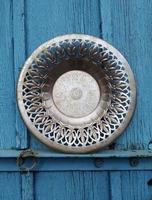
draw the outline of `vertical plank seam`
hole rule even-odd
[[[12,48],[11,52],[12,56],[11,54],[12,59],[11,63],[13,66],[12,65],[13,69],[13,72],[15,76],[14,64],[14,43],[13,28],[13,3],[11,0],[10,5],[10,19],[11,33],[11,42]],[[13,108],[13,110],[15,113],[15,118],[16,116],[16,108]],[[14,75],[13,77],[13,81],[15,84],[15,77]],[[14,98],[13,104],[16,106],[15,100]],[[14,93],[15,91],[15,85],[13,87]],[[16,124],[16,120],[13,119],[13,120]],[[14,139],[15,140],[14,142],[14,144],[16,140]]]
[[[27,47],[28,49],[27,44],[28,46],[27,37],[27,7],[26,0],[23,0],[24,8],[24,42],[25,48],[24,52],[25,54],[25,58],[27,58],[28,52]],[[31,138],[30,140],[31,137],[28,133],[28,128],[27,130],[27,137],[26,135],[27,139],[27,148],[30,148],[31,144]]]
[[[28,45],[27,36],[28,34],[27,29],[28,31],[27,26],[28,26],[27,23],[27,1],[25,0],[23,0],[24,4],[24,36],[25,50],[25,58],[27,58],[28,54]],[[28,131],[29,131],[27,128],[27,148],[30,148],[32,146],[31,141],[31,136]]]
[[[26,59],[28,54],[27,45],[28,45],[27,38],[27,33],[26,35],[27,31],[27,7],[26,0],[23,0],[24,10],[24,25],[23,23],[24,27],[24,44],[25,48],[24,51],[25,57]],[[31,142],[30,138],[31,138],[29,134],[28,135],[28,130],[27,128],[27,131],[26,135],[27,133],[26,137],[27,141],[25,142],[27,143],[26,148],[30,148],[31,144]]]
[[[11,38],[12,46],[12,61],[13,69],[14,77],[13,75],[14,88],[13,88],[16,95],[15,81],[16,83],[15,72],[15,64],[14,49],[14,14],[13,5],[14,7],[13,2],[13,0],[10,2],[11,6],[11,13],[12,11],[11,15],[13,16],[11,16],[12,22],[11,20],[11,25],[12,39]],[[17,110],[17,106],[14,98],[15,110],[14,108],[15,112],[15,129],[16,127],[16,120]],[[16,143],[16,147],[18,146],[17,143],[18,145],[17,136],[18,132],[16,130],[16,141],[15,139]]]
[[[108,178],[109,192],[109,200],[112,200],[112,189],[111,176],[111,171],[108,171]]]
[[[103,38],[102,27],[102,16],[101,5],[100,7],[101,3],[101,0],[98,0],[99,13],[100,25],[99,30],[100,28],[100,38]]]
[[[25,51],[25,58],[27,58],[27,53],[28,55],[27,50],[27,46],[28,42],[27,44],[27,38],[26,34],[27,30],[27,19],[26,21],[27,17],[27,11],[26,7],[27,9],[26,0],[23,0],[24,8],[24,37]]]

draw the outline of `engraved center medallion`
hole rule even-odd
[[[55,104],[59,111],[66,115],[67,116],[75,118],[80,118],[88,115],[94,111],[97,106],[99,102],[100,96],[100,89],[97,82],[89,73],[79,70],[72,70],[70,71],[65,73],[58,78],[54,85],[53,90],[53,99]]]

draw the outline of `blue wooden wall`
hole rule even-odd
[[[152,200],[152,184],[147,184],[152,178],[151,147],[150,143],[152,139],[152,105],[151,101],[152,95],[152,0],[0,0],[0,115],[0,200],[68,200],[136,200]],[[55,36],[68,33],[84,33],[94,35],[106,40],[122,52],[129,62],[134,73],[137,85],[137,104],[134,116],[129,126],[121,137],[117,139],[109,152],[103,153],[102,151],[94,155],[77,155],[75,159],[69,156],[51,151],[29,134],[20,117],[16,104],[16,83],[19,72],[25,60],[31,53],[36,48],[42,43]],[[31,148],[39,151],[41,156],[37,170],[27,173],[20,173],[16,166],[16,158],[19,151],[27,148]],[[95,166],[90,159],[93,157],[107,157],[103,166]],[[133,167],[128,164],[130,156],[135,157],[142,157],[138,167],[135,163]],[[118,157],[118,159],[113,159],[110,157]]]

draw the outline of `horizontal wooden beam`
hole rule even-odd
[[[152,150],[104,150],[99,152],[87,154],[73,154],[61,153],[53,151],[43,151],[35,149],[33,149],[31,150],[35,153],[36,157],[41,158],[130,158],[134,157],[143,158],[152,157]],[[0,150],[0,158],[17,158],[22,151],[23,150]]]
[[[34,168],[29,171],[36,171],[34,172],[43,171],[73,171],[77,170],[90,171],[97,171],[110,170],[114,171],[121,170],[152,170],[152,151],[143,150],[129,151],[122,151],[108,150],[92,154],[67,154],[57,153],[48,151],[44,151],[34,150],[35,156],[36,156],[34,162],[36,162]],[[17,163],[17,159],[22,151],[14,150],[0,150],[0,171],[20,171],[24,168],[30,167],[33,163],[33,159],[28,157],[23,157],[23,162],[20,162],[21,166],[19,167]]]
[[[81,171],[79,170],[86,171],[103,171],[108,170],[113,171],[132,170],[130,171],[137,170],[152,170],[152,159],[150,158],[109,158],[111,159],[105,158],[67,158],[46,158],[42,157],[44,158],[37,158],[35,167],[28,171],[36,171],[34,172],[43,171]],[[17,159],[15,158],[0,158],[0,171],[23,171],[18,167],[17,163]],[[30,167],[32,162],[31,160],[26,158],[24,162],[23,163],[23,168]]]

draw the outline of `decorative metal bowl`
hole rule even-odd
[[[116,137],[120,135],[127,125],[132,115],[135,105],[135,99],[136,93],[134,77],[128,63],[122,55],[114,48],[106,42],[93,36],[78,34],[71,34],[57,37],[43,44],[32,53],[25,63],[19,77],[17,92],[17,98],[20,111],[23,119],[29,129],[37,138],[48,146],[60,151],[78,153],[94,151],[104,147],[112,142]]]

